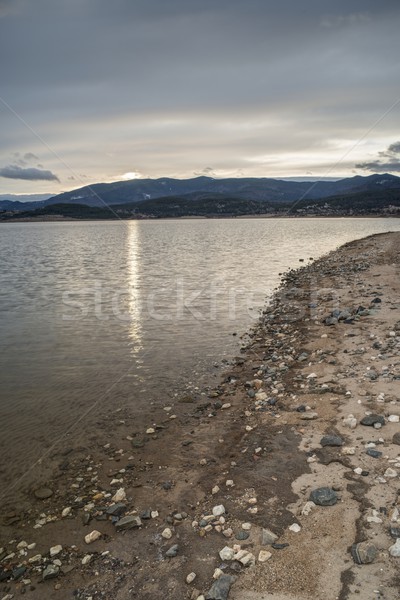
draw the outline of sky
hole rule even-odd
[[[0,194],[55,193],[102,181],[109,182],[139,177],[169,177],[186,178],[204,175],[215,177],[343,177],[388,172],[400,175],[400,3],[396,0],[278,0],[41,0],[0,0]]]

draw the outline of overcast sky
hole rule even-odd
[[[400,176],[400,2],[396,0],[278,0],[33,0],[0,0],[0,193],[56,192],[100,181],[111,181],[132,177],[192,177],[196,175],[285,177],[290,176],[347,176],[389,171]]]

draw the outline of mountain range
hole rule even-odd
[[[286,210],[292,212],[296,210],[304,212],[311,207],[318,207],[317,212],[332,201],[335,207],[350,206],[354,197],[358,209],[363,208],[363,197],[369,208],[373,208],[374,198],[379,198],[379,206],[384,208],[386,200],[396,206],[400,196],[400,178],[389,174],[382,175],[358,176],[339,180],[305,181],[282,180],[267,178],[240,178],[218,179],[207,177],[199,177],[183,180],[169,178],[151,179],[141,179],[108,183],[99,183],[59,194],[43,200],[23,202],[4,199],[0,199],[0,210],[10,212],[25,213],[31,211],[42,214],[54,214],[52,207],[62,206],[63,213],[101,214],[101,211],[87,211],[84,207],[103,209],[109,212],[110,219],[116,213],[149,216],[179,216],[196,214],[204,216],[218,214],[259,214],[265,212]]]

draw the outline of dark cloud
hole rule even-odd
[[[42,170],[35,168],[23,168],[19,166],[14,164],[15,165],[8,165],[4,167],[0,168],[0,177],[11,179],[15,179],[35,181],[59,181],[59,178],[55,174],[48,170]]]
[[[390,144],[387,150],[378,153],[379,158],[378,159],[357,164],[356,168],[370,171],[378,173],[393,172],[400,172],[400,141]]]

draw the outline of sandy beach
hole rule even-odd
[[[301,269],[287,273],[256,327],[245,339],[243,349],[217,385],[169,400],[160,395],[148,423],[125,405],[108,415],[96,415],[94,430],[77,445],[60,444],[49,456],[51,468],[40,468],[17,497],[3,489],[0,547],[0,600],[10,600],[23,594],[32,599],[152,600],[156,598],[207,600],[395,600],[399,597],[400,525],[399,495],[400,452],[400,233],[387,233],[352,242]]]

